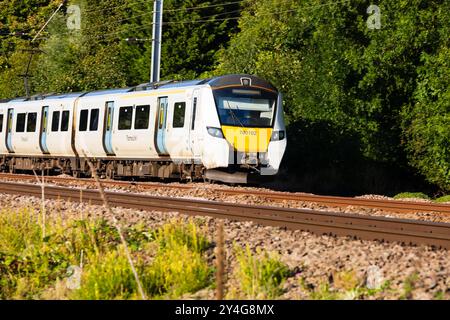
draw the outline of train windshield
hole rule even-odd
[[[277,94],[263,90],[253,89],[231,88],[214,90],[214,96],[220,119],[222,125],[231,126],[254,127],[267,128],[273,126],[273,122],[275,111],[277,98]]]

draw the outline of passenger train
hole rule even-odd
[[[143,177],[176,178],[183,180],[197,180],[204,179],[235,183],[247,183],[249,176],[269,176],[277,173],[286,148],[286,137],[281,94],[273,85],[262,79],[251,75],[226,75],[204,80],[150,83],[131,88],[67,94],[39,95],[27,98],[0,101],[0,169],[5,172],[32,171],[60,172],[78,177],[91,175],[87,159],[95,165],[98,175],[104,178]]]

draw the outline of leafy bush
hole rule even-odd
[[[430,199],[426,194],[419,192],[402,192],[404,193],[400,193],[394,196],[394,199],[410,199],[408,198],[424,199],[428,200]]]
[[[448,129],[450,125],[450,61],[450,48],[446,48],[441,50],[437,56],[424,55],[426,68],[420,69],[421,77],[417,91],[416,91],[417,103],[405,112],[405,125],[406,129],[405,133],[410,162],[427,178],[427,180],[440,186],[443,190],[450,191],[450,150],[449,145],[450,137],[450,133]]]
[[[450,195],[445,195],[447,196],[443,196],[436,199],[434,201],[439,203],[446,202],[450,202]]]

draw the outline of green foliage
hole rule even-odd
[[[238,267],[236,274],[240,284],[239,290],[245,299],[273,299],[281,294],[281,285],[289,275],[289,270],[287,266],[281,262],[278,256],[264,252],[258,251],[256,255],[252,253],[248,245],[245,250],[240,248],[235,249],[238,263]]]
[[[434,200],[434,201],[439,203],[446,202],[450,202],[450,195],[447,195],[440,197]]]
[[[30,70],[32,75],[31,88],[33,93],[68,92],[85,91],[130,86],[149,81],[152,41],[125,41],[125,39],[152,39],[153,1],[117,0],[73,0],[66,3],[33,45],[43,51],[33,57]],[[192,79],[214,68],[216,51],[228,42],[230,34],[236,30],[236,19],[228,19],[239,14],[239,3],[221,7],[222,1],[216,0],[191,0],[187,1],[173,0],[165,0],[164,5],[164,22],[162,52],[162,78],[167,79]],[[59,5],[60,1],[33,0],[24,2],[11,0],[0,3],[0,93],[0,98],[12,98],[24,95],[24,85],[19,75],[25,73],[30,54],[21,50],[30,48],[30,40]],[[81,30],[69,30],[67,26],[67,7],[73,4],[79,5],[81,9]],[[13,37],[7,33],[27,31],[27,36]],[[202,9],[190,10],[194,7],[207,7]]]
[[[330,290],[329,284],[327,283],[323,283],[325,284],[318,285],[320,286],[316,289],[310,292],[310,296],[309,294],[311,300],[339,300],[341,295],[338,292]]]
[[[0,250],[0,298],[35,299],[55,281],[64,276],[68,267],[73,264],[77,264],[80,252],[78,248],[86,248],[82,240],[87,240],[72,228],[72,225],[65,225],[61,223],[47,223],[46,230],[48,236],[42,238],[42,224],[39,220],[40,216],[31,210],[25,209],[15,212],[4,209],[0,214]]]
[[[38,298],[52,287],[57,280],[66,278],[68,266],[79,265],[82,254],[84,264],[99,264],[97,274],[98,276],[105,267],[105,263],[98,259],[106,255],[106,259],[111,256],[110,252],[116,248],[119,242],[119,238],[116,230],[103,220],[92,221],[64,221],[55,220],[47,221],[46,228],[46,238],[42,236],[42,225],[40,214],[28,209],[17,211],[4,210],[0,214],[0,260],[0,298],[34,299]],[[127,236],[133,239],[138,239],[139,237],[134,229],[128,229]],[[145,236],[140,236],[141,241]]]
[[[117,230],[104,220],[87,221],[83,220],[74,220],[64,221],[56,219],[48,219],[46,226],[46,238],[42,236],[43,228],[39,213],[25,209],[19,211],[3,210],[0,214],[0,288],[0,299],[106,299],[134,299],[139,298],[131,268],[123,250]],[[124,229],[124,234],[130,249],[138,272],[150,298],[176,298],[186,293],[194,292],[209,285],[211,281],[212,271],[204,257],[205,251],[210,245],[204,234],[192,220],[187,224],[179,220],[175,220],[153,231],[149,231],[142,224]],[[83,265],[80,289],[72,291],[66,287],[69,266],[80,265],[81,261]]]
[[[355,271],[342,271],[333,274],[333,283],[331,284],[327,281],[320,283],[317,287],[309,288],[305,285],[305,281],[301,277],[300,284],[311,300],[352,300],[363,299],[367,297],[372,297],[391,289],[390,288],[390,281],[385,281],[381,287],[377,289],[370,289],[362,285],[362,281],[356,275]]]
[[[205,236],[205,235],[200,232],[198,226],[191,220],[186,224],[176,218],[153,232],[152,236],[157,242],[162,250],[169,248],[174,245],[181,245],[185,246],[190,250],[196,253],[202,253],[211,245]]]
[[[225,6],[218,0],[165,0],[162,54],[162,79],[188,79],[228,73],[251,73],[270,80],[283,92],[290,140],[286,164],[289,175],[305,185],[321,183],[325,177],[337,191],[350,184],[349,192],[383,191],[398,180],[397,175],[385,181],[379,176],[391,177],[393,172],[402,170],[415,179],[424,178],[446,192],[450,189],[449,105],[450,97],[450,2],[446,0],[384,0],[377,4],[381,10],[381,30],[369,30],[366,24],[368,0],[331,1],[249,0]],[[74,0],[67,3],[34,45],[44,51],[34,56],[31,65],[32,93],[82,91],[135,85],[149,80],[152,41],[126,42],[126,38],[151,39],[153,2],[129,0]],[[24,95],[23,82],[19,75],[24,73],[29,59],[29,42],[59,4],[59,0],[9,0],[0,2],[0,98],[10,98]],[[82,30],[69,31],[66,26],[67,5],[80,4],[82,10]],[[352,171],[358,173],[353,181],[343,182]],[[10,32],[27,32],[25,36],[10,36]]]
[[[143,279],[145,290],[152,296],[161,296],[167,298],[174,298],[179,297],[183,294],[188,293],[193,293],[209,285],[211,281],[212,270],[208,265],[201,253],[189,250],[188,245],[174,242],[158,251],[155,258],[150,266],[145,269]]]
[[[445,191],[450,191],[450,133],[448,129],[450,125],[450,45],[448,39],[448,32],[450,32],[450,22],[448,15],[450,5],[444,16],[447,20],[447,44],[442,46],[435,54],[423,53],[422,58],[423,66],[419,70],[419,76],[417,89],[415,93],[416,100],[412,107],[405,108],[404,115],[404,123],[406,143],[410,161],[429,181],[438,185]]]
[[[445,298],[445,292],[443,291],[440,291],[436,292],[434,296],[435,300],[444,300]]]
[[[144,270],[144,285],[151,296],[177,297],[185,293],[192,293],[207,286],[211,281],[212,270],[208,265],[203,256],[204,252],[210,245],[206,238],[198,229],[197,225],[192,221],[186,224],[178,220],[173,220],[155,231],[153,235],[157,247],[154,260],[149,267]]]
[[[445,188],[449,180],[448,118],[445,113],[448,108],[448,52],[440,47],[449,41],[449,1],[403,0],[386,0],[378,4],[382,12],[380,30],[369,30],[366,25],[368,1],[354,0],[344,2],[259,0],[247,2],[239,24],[241,32],[233,36],[229,47],[221,52],[217,73],[242,72],[256,74],[273,82],[285,95],[285,109],[290,127],[298,122],[325,124],[335,128],[334,137],[320,141],[325,144],[349,135],[358,144],[355,150],[361,153],[361,171],[369,160],[393,164],[400,168],[407,166],[407,158],[431,182]],[[290,156],[294,159],[300,159],[305,151],[294,143],[290,148],[298,148]],[[352,153],[343,161],[351,166],[354,161]],[[295,162],[295,167],[288,167],[291,172],[303,165]],[[315,166],[313,171],[323,171],[323,167]],[[414,105],[417,112],[411,112],[409,105]],[[349,148],[345,141],[340,149]]]
[[[410,198],[423,199],[429,200],[430,198],[425,194],[421,192],[402,192],[404,193],[400,193],[394,196],[394,199],[406,199]]]
[[[121,249],[108,252],[102,255],[97,255],[95,259],[83,274],[82,283],[82,287],[74,292],[73,298],[85,300],[109,300],[118,299],[123,300],[125,299],[136,298],[136,283],[131,268],[123,251]]]
[[[147,295],[152,298],[162,297],[167,298],[176,298],[186,293],[195,292],[205,287],[210,283],[212,271],[203,256],[205,250],[209,245],[208,241],[191,220],[187,225],[179,220],[174,220],[149,233],[137,231],[138,227],[126,231],[127,238],[135,247],[141,250],[138,261],[137,268]],[[115,251],[98,254],[93,262],[88,265],[84,274],[81,288],[75,292],[75,299],[133,299],[137,298],[136,284],[130,267],[122,250],[113,250]],[[146,257],[152,257],[150,262],[145,262]],[[103,225],[102,230],[107,226]]]
[[[400,297],[400,299],[411,299],[412,297],[412,293],[415,287],[415,284],[419,278],[419,274],[416,272],[417,273],[413,273],[406,278],[403,283],[403,292]]]

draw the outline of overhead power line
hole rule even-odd
[[[191,7],[175,9],[164,9],[163,12],[172,12],[185,11],[198,10],[217,7],[223,7],[235,4],[241,3],[244,1],[242,0],[238,1],[231,2],[212,5],[208,5],[206,6],[202,5]],[[135,2],[137,3],[133,3],[111,6],[105,7],[100,9],[86,10],[83,11],[86,13],[94,13],[115,9],[124,8],[128,6],[145,5],[145,2]],[[144,15],[149,15],[154,13],[148,12]]]
[[[236,10],[234,11],[221,13],[209,16],[202,17],[201,19],[195,20],[173,21],[167,21],[163,22],[163,25],[173,25],[196,24],[204,24],[212,22],[222,22],[227,21],[238,20],[242,17],[240,15],[236,16],[217,19],[213,17],[218,17],[224,15],[237,13],[243,10]],[[149,28],[153,24],[151,21],[149,24],[138,26],[133,27],[122,30],[106,33],[98,35],[86,36],[85,39],[95,41],[123,41],[125,37],[119,37],[118,35],[128,32],[144,30]],[[342,0],[340,1],[331,1],[326,3],[298,8],[271,12],[258,14],[258,17],[269,16],[273,16],[286,13],[298,12],[299,10],[312,9],[327,6],[342,4],[351,1],[349,0]],[[62,36],[69,33],[60,33]],[[227,4],[238,3],[236,2],[231,2]],[[43,37],[37,39],[48,39]],[[127,38],[133,38],[133,36],[129,37]]]
[[[66,1],[67,0],[63,0],[61,3],[51,16],[45,23],[42,27],[34,37],[31,41],[32,42],[34,42],[42,32],[47,26],[53,18],[59,11],[65,3]]]

